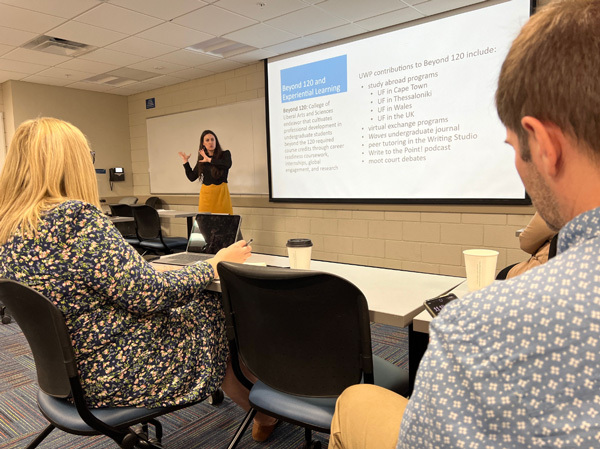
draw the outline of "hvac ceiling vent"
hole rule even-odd
[[[228,57],[255,50],[258,48],[219,37],[218,37],[195,44],[185,49],[197,52],[210,54],[215,56],[224,57]]]
[[[23,46],[23,48],[59,55],[74,57],[76,57],[95,49],[96,47],[89,45],[50,36],[42,35],[32,40]]]
[[[161,74],[150,72],[140,70],[126,67],[117,69],[85,79],[83,81],[109,85],[121,87],[137,82],[142,81],[161,76]]]

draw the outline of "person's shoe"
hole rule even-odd
[[[253,423],[252,434],[254,441],[259,442],[264,442],[270,437],[273,432],[279,421],[280,420],[275,420],[272,424],[262,425],[256,422]]]

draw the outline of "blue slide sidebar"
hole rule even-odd
[[[347,55],[339,56],[302,65],[281,70],[281,99],[282,103],[341,93],[347,91]]]

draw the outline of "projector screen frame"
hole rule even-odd
[[[383,205],[387,204],[426,205],[485,205],[528,206],[532,204],[531,199],[525,190],[523,198],[348,198],[344,197],[330,198],[280,197],[275,197],[273,193],[273,184],[271,144],[269,85],[269,61],[279,61],[310,52],[329,48],[406,28],[417,26],[422,23],[434,22],[440,19],[470,11],[485,8],[511,0],[498,0],[471,5],[431,16],[369,32],[343,39],[271,58],[264,59],[265,89],[266,135],[269,196],[269,201],[275,203],[354,204],[372,204]],[[533,15],[537,7],[537,0],[529,0],[529,16]]]

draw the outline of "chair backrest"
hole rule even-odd
[[[133,217],[132,205],[126,204],[109,204],[110,209],[113,216]],[[119,230],[122,235],[126,237],[136,237],[136,227],[135,222],[122,222],[120,223],[115,223],[115,227]]]
[[[284,268],[264,267],[221,262],[218,266],[227,326],[227,336],[230,344],[252,373],[266,385],[286,393],[307,396],[333,397],[339,395],[346,387],[360,382],[363,375],[366,383],[373,383],[373,366],[368,309],[366,299],[360,290],[350,282],[333,274],[311,271],[293,270]]]
[[[137,205],[131,207],[135,221],[138,236],[140,240],[160,238],[162,234],[160,222],[160,218],[157,211],[153,207],[145,205]]]
[[[120,204],[109,204],[110,209],[113,216],[118,216],[133,217],[133,213],[131,205],[127,204],[122,204],[118,203]]]
[[[30,288],[15,281],[7,279],[0,279],[0,301],[9,307],[13,316],[25,335],[33,355],[36,367],[38,383],[42,391],[51,396],[63,398],[70,396],[71,392],[69,377],[74,377],[78,375],[74,352],[68,330],[65,323],[64,317],[57,307],[42,294]]]
[[[154,208],[154,209],[158,209],[162,208],[162,200],[158,197],[152,196],[154,197],[150,197],[146,200],[145,204]]]
[[[125,197],[118,201],[120,202],[117,203],[124,204],[134,205],[137,203],[138,199],[139,198],[132,196],[128,196],[130,197]]]

